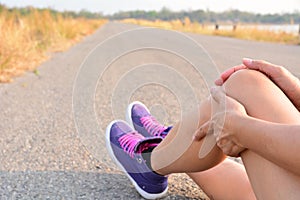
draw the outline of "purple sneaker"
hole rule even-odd
[[[129,178],[140,195],[147,199],[153,199],[160,198],[166,195],[168,188],[168,184],[167,177],[158,174],[149,169],[144,159],[141,154],[149,148],[152,148],[156,146],[162,141],[162,137],[154,137],[146,138],[132,129],[125,121],[117,120],[111,122],[108,126],[106,130],[106,145],[109,153],[111,157],[117,164],[125,173]]]
[[[146,106],[142,103],[138,101],[133,101],[127,108],[126,119],[129,124],[138,132],[142,134],[143,136],[148,137],[159,136],[163,138],[165,138],[170,130],[171,130],[172,126],[167,127],[159,123],[150,113],[150,112]]]

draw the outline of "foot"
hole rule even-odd
[[[130,127],[126,122],[119,120],[110,123],[106,130],[106,145],[109,153],[112,158],[117,164],[125,173],[129,178],[140,195],[147,199],[153,199],[160,198],[166,195],[168,187],[167,177],[158,174],[152,171],[147,165],[142,155],[142,153],[156,146],[162,141],[162,137],[152,137],[146,138]]]
[[[172,127],[168,127],[161,124],[150,114],[150,112],[146,106],[142,103],[138,101],[136,101],[132,103],[127,107],[126,119],[129,124],[138,132],[142,134],[143,136],[148,137],[159,136],[163,138],[165,138]]]

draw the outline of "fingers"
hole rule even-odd
[[[232,157],[239,157],[241,152],[242,152],[246,149],[236,144],[231,141],[229,141],[227,140],[222,142],[219,140],[218,142],[217,140],[217,145],[223,152],[225,154]]]
[[[214,121],[219,121],[217,120],[210,120],[208,121],[199,127],[196,131],[193,136],[193,140],[198,141],[202,139],[207,135],[209,134],[213,134],[214,132]],[[213,100],[217,103],[217,107],[221,107],[220,106],[225,99],[223,98],[226,98],[225,94],[222,89],[222,87],[215,87],[211,88],[211,93]],[[218,108],[217,110],[219,110]]]
[[[199,141],[205,137],[207,135],[212,133],[212,129],[209,127],[211,127],[211,123],[212,122],[208,121],[205,123],[197,129],[193,136],[193,140],[195,141]]]
[[[239,66],[235,66],[224,71],[216,81],[215,79],[215,84],[219,86],[223,85],[224,82],[235,72],[242,69],[246,69],[247,67],[244,65],[237,65]]]
[[[223,87],[212,87],[210,90],[211,95],[214,101],[215,101],[219,104],[224,102],[226,97],[226,96],[222,88]]]
[[[271,63],[261,60],[254,60],[247,58],[243,58],[243,64],[250,69],[259,71],[272,78],[274,78],[274,76],[277,76],[281,67],[277,65],[275,65]]]
[[[283,67],[277,65],[261,60],[253,60],[249,58],[243,58],[243,64],[230,68],[224,71],[216,81],[215,79],[215,84],[218,86],[222,86],[229,77],[234,73],[239,70],[244,69],[250,69],[259,71],[263,73],[272,79],[276,77],[277,76],[279,76],[283,69]]]

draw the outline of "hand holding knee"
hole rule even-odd
[[[276,84],[289,98],[294,104],[297,109],[300,110],[300,82],[298,78],[296,77],[285,68],[281,66],[277,65],[261,60],[254,60],[246,58],[243,59],[243,64],[233,67],[223,72],[220,77],[215,82],[216,85],[220,86],[224,84],[229,77],[237,71],[244,69],[256,70],[264,74]]]
[[[224,153],[230,156],[238,156],[244,149],[239,143],[237,139],[237,135],[238,133],[235,129],[235,125],[240,117],[247,117],[245,109],[240,103],[233,99],[225,95],[221,88],[214,88],[211,90],[212,100],[213,100],[212,119],[206,123],[201,126],[196,132],[194,136],[194,140],[199,140],[208,134],[214,134],[216,138],[217,145],[221,148]]]

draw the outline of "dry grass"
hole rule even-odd
[[[186,18],[183,22],[179,20],[165,21],[158,20],[154,21],[143,20],[129,19],[122,20],[122,22],[127,23],[131,23],[140,25],[144,26],[148,26],[166,29],[171,30],[176,30],[180,31],[187,32],[202,34],[215,35],[231,37],[250,40],[272,42],[288,44],[300,44],[300,40],[299,36],[290,33],[282,32],[275,32],[267,30],[261,30],[253,26],[249,27],[249,26],[238,25],[234,32],[233,29],[229,30],[221,30],[223,29],[215,30],[214,25],[206,25],[193,22],[193,23],[188,19],[190,18]]]
[[[97,20],[77,19],[64,17],[60,14],[52,15],[49,10],[40,11],[33,9],[31,10],[30,14],[23,16],[17,11],[10,11],[3,9],[0,13],[0,82],[7,82],[11,81],[13,77],[17,76],[28,70],[35,70],[36,67],[48,58],[50,52],[65,50],[85,36],[92,33],[99,27],[107,21],[105,20]]]

